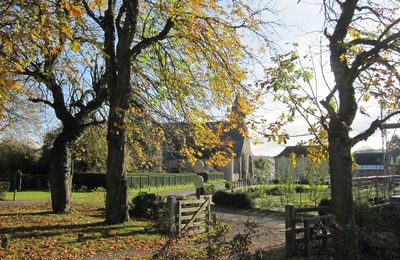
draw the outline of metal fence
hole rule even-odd
[[[197,175],[193,173],[181,173],[177,174],[154,174],[132,175],[128,175],[127,178],[128,187],[136,189],[148,188],[153,187],[159,187],[172,186],[183,185],[193,183],[194,177]],[[224,179],[224,173],[208,173],[208,181],[213,180]]]

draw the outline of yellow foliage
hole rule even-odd
[[[74,40],[70,43],[70,47],[72,51],[77,52],[80,50],[80,43],[81,42]]]
[[[16,63],[15,66],[16,71],[19,72],[23,72],[24,70],[23,66],[19,63]]]
[[[89,5],[90,8],[101,8],[105,7],[106,3],[106,1],[104,0],[94,0],[90,2]]]
[[[340,56],[340,61],[343,62],[347,62],[347,58],[345,54],[346,53],[342,53]]]
[[[83,15],[83,11],[81,7],[73,3],[72,3],[65,1],[64,1],[62,5],[63,7],[71,17],[79,17]]]

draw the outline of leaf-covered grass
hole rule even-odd
[[[150,222],[134,220],[125,224],[115,225],[104,225],[104,212],[89,204],[76,204],[73,212],[69,214],[52,214],[50,204],[33,202],[16,202],[18,204],[0,205],[0,234],[4,235],[8,241],[8,246],[6,250],[0,248],[0,259],[80,259],[86,256],[92,256],[99,254],[112,255],[119,251],[131,250],[134,255],[150,256],[156,249],[160,247],[164,240],[160,235],[148,230]]]

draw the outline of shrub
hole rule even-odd
[[[391,204],[387,204],[371,207],[366,203],[357,203],[354,208],[356,222],[359,228],[361,229],[359,243],[359,247],[362,252],[366,252],[370,255],[374,256],[377,259],[400,259],[400,246],[398,241],[400,241],[400,205]]]
[[[155,194],[139,193],[137,196],[132,199],[132,203],[131,208],[129,212],[131,216],[147,218],[152,219],[157,219],[159,215],[158,213],[162,210],[163,206],[162,197]]]
[[[229,248],[229,255],[234,259],[251,259],[251,253],[250,248],[252,244],[252,241],[258,231],[256,229],[257,225],[255,222],[252,222],[248,219],[245,225],[245,229],[243,233],[239,233],[235,235],[230,243]]]
[[[10,186],[10,182],[0,182],[0,200],[3,200],[5,196],[5,193],[9,190]]]
[[[321,199],[318,205],[319,206],[331,206],[331,201],[332,200],[328,199],[324,198],[326,199]],[[328,213],[330,213],[330,211],[327,212],[323,210],[319,211],[318,212],[320,216],[325,215]]]
[[[295,192],[298,193],[305,193],[310,191],[311,190],[303,186],[300,185],[295,187]]]
[[[274,188],[266,189],[266,194],[269,195],[273,195],[275,196],[282,195],[282,194],[281,190],[277,187],[272,187]]]
[[[216,190],[216,186],[213,184],[204,184],[203,188],[204,194],[202,195],[210,195],[214,194]]]
[[[81,187],[85,187],[89,190],[94,189],[98,187],[106,187],[106,174],[102,173],[74,173],[73,178],[73,183],[77,188],[81,186]]]
[[[242,192],[232,192],[232,193],[220,190],[214,193],[212,198],[214,203],[217,205],[224,206],[236,207],[241,208],[252,208],[253,206],[253,201],[250,194]]]

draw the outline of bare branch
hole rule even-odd
[[[169,18],[168,18],[164,27],[158,34],[154,36],[149,38],[145,38],[134,46],[131,50],[130,53],[130,57],[135,57],[140,54],[142,50],[146,48],[155,42],[158,41],[165,39],[173,27],[174,25],[173,18],[171,17]]]
[[[47,105],[49,105],[49,106],[54,108],[54,104],[47,100],[42,99],[38,98],[29,98],[29,102],[30,101],[34,103],[43,103]]]
[[[101,17],[97,17],[91,9],[88,4],[85,0],[82,0],[83,5],[88,16],[92,18],[102,29],[104,29],[104,25],[103,18]]]
[[[382,119],[381,120],[377,119],[372,122],[369,128],[352,138],[351,137],[351,142],[352,146],[353,146],[359,142],[365,140],[367,140],[378,128],[382,128],[382,123],[383,123],[392,117],[398,114],[400,114],[400,111],[396,111],[392,113],[391,113]]]

